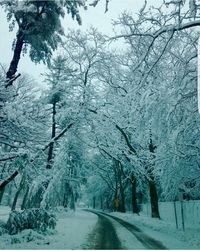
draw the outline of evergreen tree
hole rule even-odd
[[[72,18],[75,18],[80,25],[81,23],[81,19],[78,10],[79,7],[84,7],[84,1],[80,0],[64,0],[66,1],[60,0],[43,1],[39,0],[28,0],[20,1],[16,0],[14,1],[4,1],[0,4],[4,7],[7,14],[8,19],[10,22],[10,29],[12,30],[15,24],[17,23],[18,27],[16,38],[14,42],[13,48],[14,50],[12,59],[8,70],[6,75],[7,77],[7,86],[12,85],[13,81],[16,77],[15,76],[22,51],[26,52],[28,45],[29,49],[29,53],[30,57],[33,62],[38,62],[43,61],[44,63],[48,63],[53,51],[57,48],[58,44],[61,40],[61,38],[64,33],[60,20],[61,17],[64,17],[65,13],[66,12],[72,15]]]

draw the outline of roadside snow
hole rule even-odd
[[[94,227],[97,221],[97,216],[93,214],[79,210],[75,212],[68,212],[62,211],[57,214],[58,220],[57,225],[55,231],[50,231],[45,235],[39,234],[34,231],[30,230],[26,230],[16,235],[11,236],[6,234],[0,236],[0,249],[83,249],[87,244],[87,239],[88,235]]]
[[[114,212],[110,214],[124,220],[130,223],[139,227],[144,233],[157,240],[163,243],[163,245],[167,247],[169,249],[200,249],[200,241],[199,234],[200,228],[197,232],[197,229],[194,230],[190,229],[185,231],[179,230],[176,229],[173,224],[169,223],[163,221],[158,219],[154,219],[143,215],[139,216],[131,213],[122,213]]]
[[[117,222],[116,221],[109,218],[109,219],[112,223],[115,228],[117,235],[121,242],[123,249],[134,250],[142,250],[146,249],[144,245],[140,242],[138,241],[136,237],[134,237],[132,233],[130,233],[127,229]]]
[[[0,206],[0,220],[1,220],[6,222],[8,218],[9,214],[11,210],[11,208],[7,206]]]
[[[68,212],[61,210],[57,212],[58,222],[55,231],[48,231],[46,235],[38,233],[32,230],[25,230],[16,235],[3,234],[0,238],[0,249],[74,249],[88,249],[88,237],[94,228],[98,218],[95,214],[79,210],[75,212]],[[200,249],[200,245],[199,230],[185,229],[187,231],[177,230],[172,223],[168,223],[162,220],[154,219],[143,215],[139,216],[131,213],[119,213],[115,212],[110,214],[113,215],[137,226],[147,235],[159,241],[169,249]],[[123,249],[145,249],[145,247],[126,229],[114,220],[111,220],[122,243]],[[10,208],[0,206],[0,220],[6,221],[10,212]]]

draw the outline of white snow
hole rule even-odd
[[[0,206],[0,220],[3,220],[5,223],[7,221],[9,214],[11,210],[11,208],[7,206]]]
[[[68,212],[61,210],[57,212],[58,222],[55,231],[48,231],[46,235],[40,234],[32,230],[26,230],[16,235],[11,236],[7,234],[0,236],[0,249],[88,249],[90,244],[89,235],[93,230],[97,221],[98,217],[94,214],[87,212],[85,212],[79,209],[75,212],[69,210]],[[142,215],[139,216],[131,213],[122,213],[114,212],[110,214],[129,222],[138,227],[147,235],[161,242],[167,249],[200,249],[200,242],[199,233],[200,229],[186,229],[185,233],[182,229],[176,229],[173,223],[157,219],[153,219],[149,217]],[[114,220],[110,219],[116,230],[116,232],[122,244],[123,249],[146,249],[141,242],[138,241],[137,238],[120,224]],[[0,206],[0,219],[6,222],[10,209],[11,208]]]
[[[176,209],[177,220],[178,228],[182,230],[182,221],[181,204],[182,202],[183,209],[182,207],[185,228],[186,230],[191,229],[196,230],[200,229],[200,200],[189,200],[191,201],[186,201],[166,202],[159,202],[159,209],[160,215],[162,220],[169,222],[176,226],[175,213],[174,206]],[[151,218],[151,207],[150,203],[144,203],[146,204],[142,204],[142,213],[147,216]]]
[[[181,230],[177,230],[174,225],[175,224],[165,222],[165,221],[153,218],[152,218],[142,215],[139,216],[131,213],[123,213],[113,212],[111,214],[128,222],[140,228],[144,233],[153,238],[161,242],[162,242],[163,245],[169,249],[200,249],[200,241],[199,234],[200,228],[199,230],[195,229],[190,229],[185,231]]]
[[[50,231],[45,235],[39,234],[31,230],[26,230],[16,235],[11,236],[5,235],[0,236],[0,249],[82,249],[87,246],[88,240],[87,241],[88,235],[93,229],[97,221],[97,216],[91,213],[86,212],[79,210],[75,212],[71,212],[73,211],[67,212],[63,211],[58,213],[58,220],[57,225],[55,231]]]
[[[112,220],[109,218],[112,222],[112,223],[115,228],[118,238],[119,238],[122,245],[123,249],[134,250],[146,249],[144,245],[140,242],[138,241],[136,237],[120,224],[118,223],[114,220]]]

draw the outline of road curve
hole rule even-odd
[[[109,214],[97,211],[89,210],[91,209],[87,209],[84,211],[88,211],[94,213],[100,217],[103,216],[108,219],[106,220],[109,221],[108,218],[110,218],[118,222],[119,223],[135,236],[147,249],[159,249],[166,250],[167,248],[159,241],[154,239],[143,232],[142,231],[142,230],[134,225],[116,217]],[[118,248],[114,248],[112,249],[116,249]],[[108,238],[110,238],[109,235]],[[103,248],[98,248],[101,249]],[[119,247],[118,249],[120,249]],[[105,228],[104,229],[105,231]]]
[[[89,249],[98,250],[119,250],[124,248],[121,245],[121,243],[117,235],[114,227],[111,221],[105,216],[96,212],[90,211],[98,216],[98,220],[96,225],[94,229],[91,234],[90,234],[88,239],[89,243],[88,247]]]

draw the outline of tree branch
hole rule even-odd
[[[151,33],[147,32],[141,33],[136,33],[122,34],[117,36],[111,37],[107,40],[113,40],[121,38],[129,38],[135,36],[147,36],[151,37],[155,39],[161,35],[161,34],[172,31],[173,32],[180,31],[186,29],[192,28],[195,27],[200,26],[200,20],[195,20],[193,21],[178,25],[167,25],[160,29],[155,32]]]

